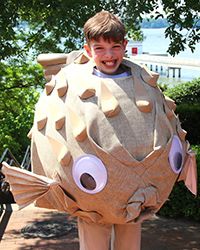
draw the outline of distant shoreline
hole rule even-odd
[[[140,25],[141,25],[141,28],[149,28],[147,29],[154,28],[167,28],[169,25],[167,19],[163,18],[155,19],[150,19],[144,18],[146,19],[143,19]]]
[[[140,24],[141,28],[148,28],[146,29],[155,28],[153,29],[162,28],[166,28],[170,25],[169,24],[166,18],[160,18],[156,19],[150,18],[151,19],[147,18],[144,18]],[[200,26],[196,24],[196,27],[198,27]],[[197,21],[196,23],[198,23]]]

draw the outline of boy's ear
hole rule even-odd
[[[128,40],[126,39],[124,39],[123,44],[124,46],[124,48],[125,50],[128,43]]]
[[[87,53],[88,56],[91,57],[92,57],[91,50],[88,44],[84,44],[84,48]]]

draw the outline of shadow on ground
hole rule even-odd
[[[18,246],[17,250],[29,250],[33,249],[42,250],[72,250],[79,250],[79,242],[78,237],[76,220],[66,215],[65,213],[45,212],[42,217],[42,219],[36,220],[31,220],[27,222],[26,226],[20,230],[15,230],[9,231],[9,235],[16,238],[22,238],[26,239]]]
[[[183,220],[179,220],[160,217],[158,217],[151,221],[147,221],[143,223],[142,244],[142,250],[200,250],[200,223]]]
[[[79,245],[76,220],[69,217],[64,213],[52,213],[45,213],[41,220],[29,221],[25,227],[21,231],[13,230],[9,233],[16,238],[25,238],[22,245],[17,248],[19,250],[27,250],[34,249],[41,250],[45,249],[52,250],[79,250]],[[200,250],[200,223],[188,221],[170,219],[162,217],[156,217],[154,220],[143,222],[142,231],[142,250]],[[35,238],[34,242],[29,240]]]

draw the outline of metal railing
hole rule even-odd
[[[1,171],[0,172],[0,241],[1,241],[9,221],[11,215],[13,211],[12,206],[11,204],[15,203],[15,201],[11,191],[10,190],[10,186],[8,182],[4,179],[5,177]],[[8,148],[4,150],[4,151],[0,159],[0,164],[4,161],[8,163],[9,165],[21,168],[28,170],[31,170],[30,148],[30,147],[31,146],[28,146],[21,164],[18,162],[12,153]],[[1,165],[0,168],[1,170]]]
[[[5,149],[0,159],[0,163],[2,163],[4,161],[8,163],[9,165],[25,169],[30,171],[31,169],[30,149],[30,146],[28,146],[25,153],[24,157],[21,164],[17,161],[15,157],[9,149]],[[10,186],[8,182],[4,179],[5,177],[1,171],[0,172],[0,204],[5,204],[10,203],[8,204],[14,203],[14,199],[11,192],[10,191]]]
[[[13,211],[11,204],[1,204],[0,207],[0,242],[3,236],[7,226],[10,218]]]
[[[3,153],[0,159],[0,163],[4,161],[8,163],[8,164],[13,166],[20,167],[20,164],[16,159],[12,153],[8,148],[6,148]]]
[[[15,203],[12,193],[10,191],[10,186],[8,182],[4,179],[5,177],[1,171],[0,172],[0,204],[10,204]],[[9,148],[5,149],[0,159],[0,163],[2,163],[4,161],[8,163],[8,164],[16,167],[20,167],[20,165],[19,163],[9,149],[7,149]]]
[[[24,157],[21,164],[21,168],[31,171],[31,156],[30,145],[28,145],[28,146],[25,153]]]

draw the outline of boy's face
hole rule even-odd
[[[122,61],[124,56],[127,43],[127,40],[120,42],[109,41],[105,40],[101,37],[98,41],[94,40],[91,40],[89,44],[84,45],[84,47],[89,57],[91,57],[94,61],[98,70],[106,74],[117,74],[118,72],[119,67]]]

